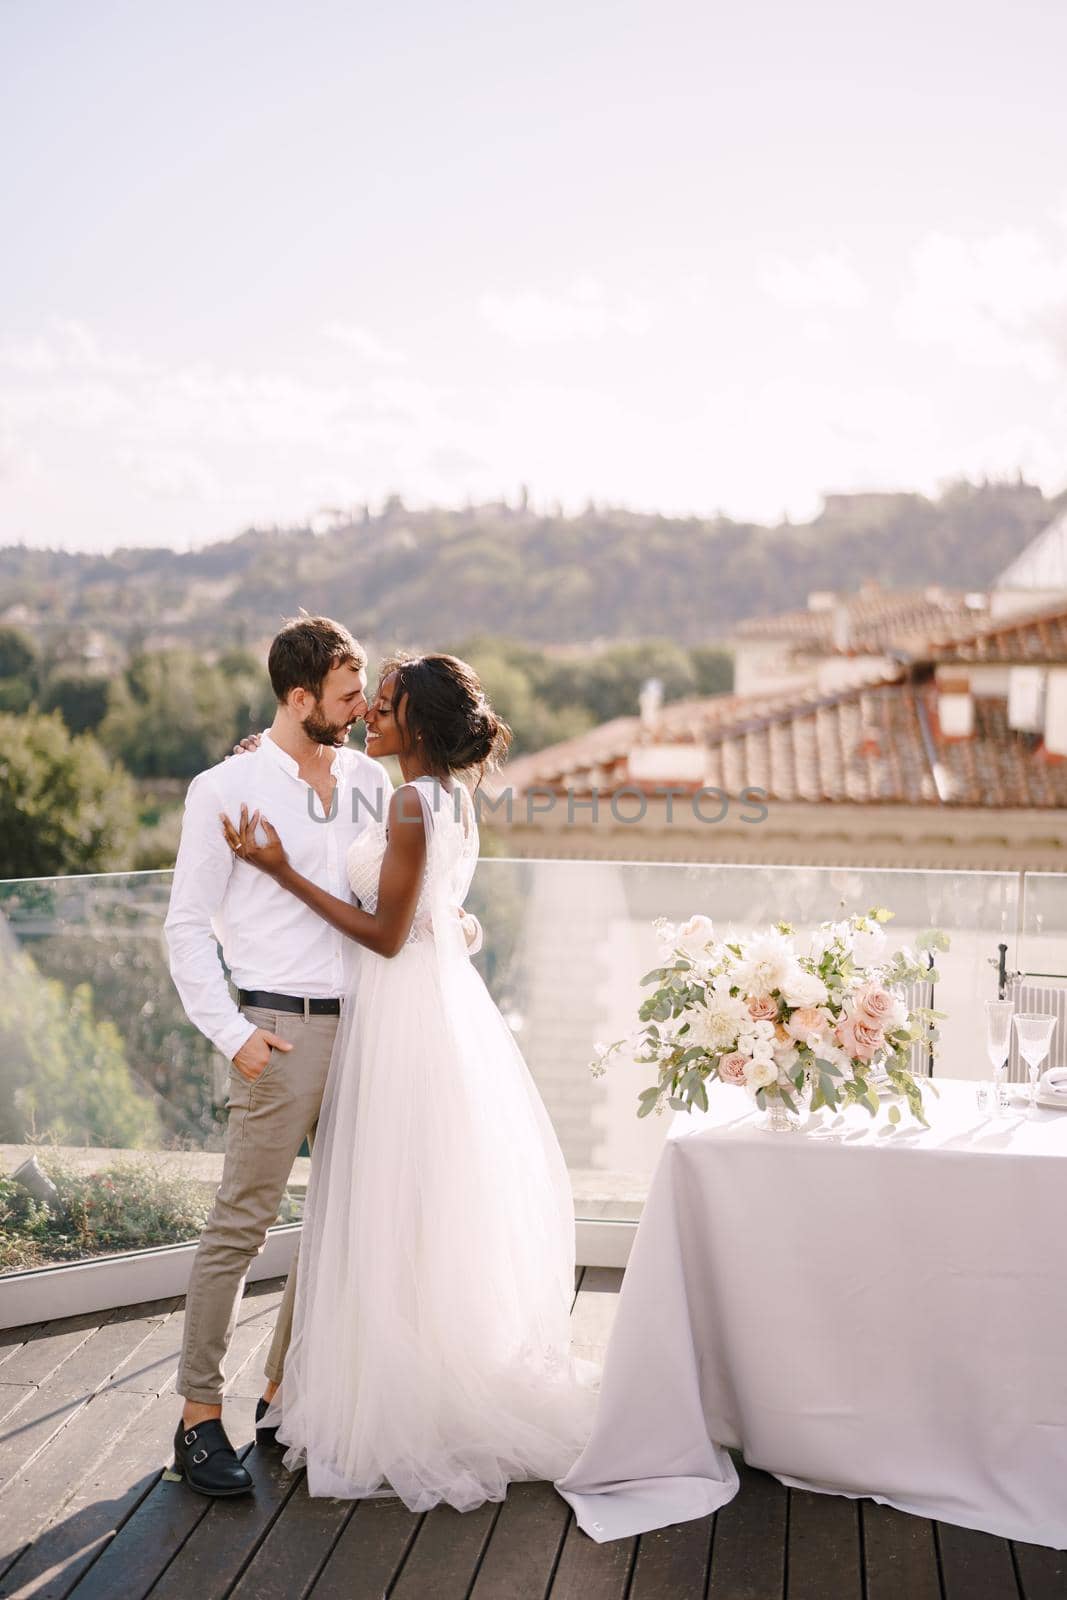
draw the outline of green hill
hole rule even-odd
[[[82,627],[101,629],[126,647],[155,641],[217,646],[220,640],[257,642],[300,606],[337,615],[368,641],[426,646],[479,632],[542,645],[659,636],[690,644],[723,636],[741,618],[801,607],[811,589],[852,590],[869,578],[893,588],[939,583],[962,589],[985,587],[1062,505],[1021,482],[950,486],[937,500],[906,493],[832,496],[813,522],[772,527],[718,520],[681,519],[593,506],[577,517],[547,517],[501,503],[455,510],[411,511],[395,498],[381,514],[366,512],[317,534],[306,528],[255,530],[190,553],[144,548],[90,556],[18,547],[0,549],[0,614],[18,606],[46,637]]]

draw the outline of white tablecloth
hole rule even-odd
[[[585,1450],[556,1488],[574,1508],[579,1525],[598,1543],[704,1515],[732,1499],[739,1482],[725,1445],[792,1486],[876,1500],[912,1513],[1011,1538],[1067,1549],[1067,1110],[993,1120],[976,1108],[974,1084],[938,1079],[941,1098],[926,1097],[930,1131],[855,1110],[807,1135],[763,1132],[743,1090],[714,1085],[707,1114],[676,1114],[655,1173],[624,1279],[607,1353],[593,1432]]]

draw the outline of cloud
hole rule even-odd
[[[335,321],[328,322],[322,329],[323,336],[329,341],[355,353],[374,363],[386,366],[394,366],[404,364],[406,356],[383,342],[371,331],[359,325]]]
[[[757,281],[765,293],[783,305],[796,310],[857,310],[867,305],[869,297],[867,287],[849,261],[843,255],[821,252],[803,261],[776,255],[764,257],[757,268]]]
[[[632,294],[612,298],[597,280],[584,277],[574,281],[562,294],[554,294],[538,289],[524,289],[507,292],[486,292],[479,301],[480,314],[490,327],[516,344],[527,345],[562,343],[585,339],[599,339],[610,333],[641,335],[649,330],[652,319],[645,304]]]
[[[192,453],[166,450],[142,451],[121,446],[116,452],[116,461],[148,494],[161,499],[182,499],[205,500],[218,496],[219,486],[216,475],[203,459]]]
[[[976,241],[939,232],[928,235],[913,251],[906,287],[897,311],[897,332],[918,344],[947,347],[966,363],[986,367],[1021,367],[1039,379],[1052,379],[1067,366],[1067,227],[1059,226],[1052,237],[1013,228]]]

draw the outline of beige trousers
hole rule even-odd
[[[219,1405],[223,1394],[223,1361],[233,1334],[246,1274],[275,1219],[294,1161],[305,1138],[313,1141],[339,1019],[335,1016],[314,1016],[244,1007],[243,1014],[252,1023],[292,1043],[289,1053],[273,1049],[265,1070],[253,1083],[230,1065],[227,1128],[223,1172],[214,1205],[195,1254],[187,1290],[183,1340],[176,1389],[186,1400]],[[297,1265],[293,1260],[264,1372],[271,1381],[280,1384],[291,1332]]]

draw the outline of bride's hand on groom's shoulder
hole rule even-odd
[[[261,735],[257,734],[247,736],[234,746],[231,755],[237,755],[241,753],[249,753],[258,749],[261,741]],[[231,758],[227,755],[226,759]]]
[[[279,835],[268,820],[257,810],[249,817],[247,805],[242,805],[239,821],[236,826],[225,813],[220,814],[223,833],[235,856],[272,876],[278,875],[288,864],[288,857]],[[262,827],[266,837],[265,844],[257,838],[257,827]]]

